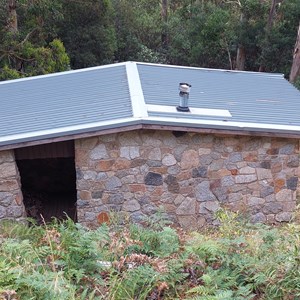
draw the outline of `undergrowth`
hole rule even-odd
[[[188,233],[172,227],[160,216],[155,216],[144,221],[142,225],[128,223],[103,225],[96,230],[91,230],[73,222],[69,219],[63,222],[54,221],[50,224],[42,226],[5,222],[0,223],[0,299],[19,299],[40,300],[71,299],[146,300],[181,299],[196,300],[217,300],[300,299],[300,225],[292,223],[278,228],[260,224],[250,224],[238,215],[227,211],[219,211],[216,216],[222,224],[217,228]]]

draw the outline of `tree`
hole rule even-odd
[[[11,79],[23,77],[50,73],[69,69],[69,58],[61,41],[57,39],[51,40],[51,31],[48,30],[47,25],[53,21],[53,17],[50,11],[56,8],[55,1],[48,2],[48,0],[32,1],[27,1],[7,0],[6,5],[3,5],[0,10],[0,16],[3,18],[0,24],[0,80]]]
[[[299,22],[298,32],[296,40],[295,49],[294,47],[293,61],[290,74],[289,80],[293,83],[296,81],[300,74],[300,24]]]
[[[71,67],[75,69],[110,63],[114,61],[114,53],[116,49],[116,41],[115,30],[113,20],[113,8],[110,0],[86,0],[82,1],[70,0],[61,0],[63,19],[57,23],[59,36],[63,42],[70,57]]]

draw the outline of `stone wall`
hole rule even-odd
[[[0,151],[0,219],[14,219],[19,220],[23,219],[26,215],[23,203],[23,198],[21,190],[20,178],[18,170],[16,164],[14,156],[13,150],[11,151]]]
[[[99,212],[112,210],[128,212],[133,220],[139,221],[143,215],[151,215],[162,205],[169,217],[183,227],[200,227],[207,223],[214,223],[214,214],[221,206],[237,211],[247,212],[253,221],[272,222],[289,221],[296,204],[296,193],[298,185],[299,150],[298,140],[260,137],[222,136],[180,132],[140,130],[77,140],[75,146],[78,198],[78,221],[87,225],[96,225]]]

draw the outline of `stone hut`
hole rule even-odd
[[[284,222],[290,220],[297,202],[299,163],[300,103],[300,93],[279,74],[218,70],[129,62],[10,81],[0,83],[0,219],[20,219],[30,216],[36,217],[41,213],[47,218],[63,216],[63,211],[84,225],[97,226],[100,213],[111,211],[126,211],[135,222],[163,207],[170,220],[186,228],[195,228],[214,223],[214,213],[221,207],[244,212],[255,222]]]

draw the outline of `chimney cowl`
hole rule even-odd
[[[177,111],[184,112],[189,112],[190,110],[188,106],[189,93],[190,91],[191,85],[187,83],[179,83],[179,91],[180,101],[179,106],[176,107]]]
[[[190,84],[186,83],[179,83],[179,88],[180,92],[185,93],[189,93],[191,86]]]

